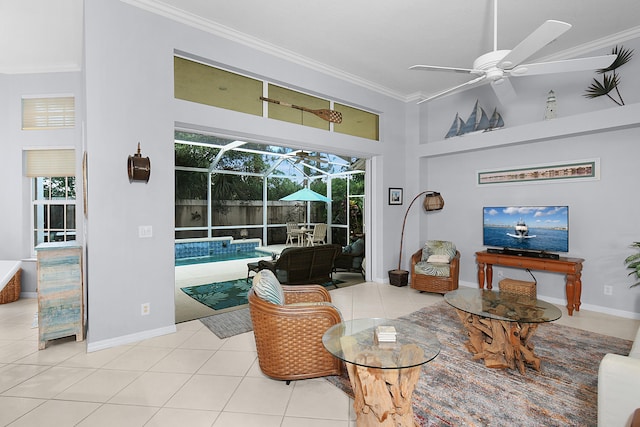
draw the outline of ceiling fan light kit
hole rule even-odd
[[[516,46],[511,50],[497,50],[497,0],[494,0],[494,42],[493,51],[484,54],[475,59],[472,69],[426,65],[415,65],[409,68],[415,70],[466,73],[476,78],[432,95],[420,101],[420,103],[435,99],[463,88],[487,83],[491,83],[497,97],[503,105],[515,98],[515,92],[510,84],[505,85],[510,77],[515,77],[601,69],[608,67],[613,63],[618,55],[608,55],[585,58],[529,64],[521,64],[570,29],[572,25],[565,22],[554,20],[547,20]]]

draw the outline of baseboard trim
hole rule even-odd
[[[87,352],[92,352],[129,344],[164,335],[175,333],[177,329],[175,325],[165,327],[136,333],[94,342],[87,342]]]

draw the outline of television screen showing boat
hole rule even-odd
[[[523,251],[557,252],[568,252],[569,247],[568,206],[489,206],[483,208],[483,246],[494,247]]]

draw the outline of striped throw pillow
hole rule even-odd
[[[284,305],[285,300],[283,288],[271,270],[263,269],[256,274],[253,279],[253,288],[256,295],[263,300],[278,305]]]

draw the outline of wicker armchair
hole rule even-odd
[[[335,307],[328,305],[294,306],[272,304],[259,298],[252,288],[248,294],[248,298],[260,368],[264,374],[274,379],[289,381],[341,374],[342,363],[325,349],[322,343],[322,336],[330,327],[341,322],[340,314]],[[327,290],[318,285],[306,285],[288,286],[283,286],[286,304],[305,302],[330,302],[331,298]]]
[[[422,248],[412,255],[411,260],[411,281],[410,286],[415,289],[428,292],[441,293],[443,294],[452,290],[458,289],[460,252],[456,250],[456,255],[450,261],[449,265],[450,273],[448,277],[438,276],[434,276],[422,274],[416,272],[416,264],[422,260],[423,252]]]

